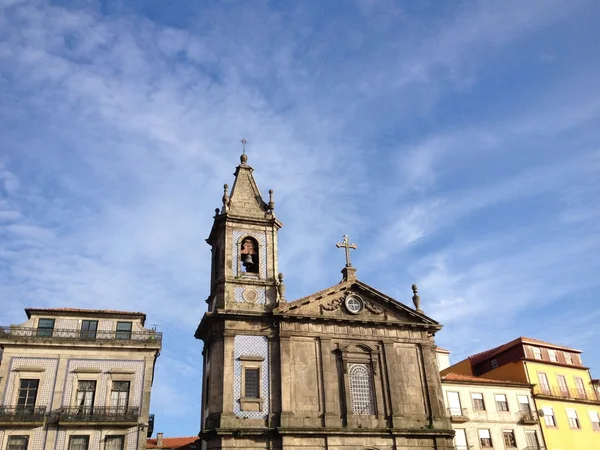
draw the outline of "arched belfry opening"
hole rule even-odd
[[[240,247],[240,258],[242,267],[244,272],[249,273],[259,274],[259,248],[257,240],[250,236],[246,236],[241,240]]]

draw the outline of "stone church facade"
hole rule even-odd
[[[340,283],[306,297],[292,301],[286,300],[283,277],[278,271],[278,232],[282,225],[275,215],[272,190],[267,203],[262,198],[244,153],[236,170],[231,194],[225,184],[222,208],[215,210],[214,223],[207,242],[212,247],[212,272],[208,309],[194,335],[204,343],[201,428],[200,436],[205,449],[268,449],[357,450],[453,449],[451,424],[445,412],[436,359],[434,335],[442,326],[420,311],[415,287],[415,309],[398,302],[357,279],[348,255],[351,246],[346,239],[339,246],[346,247],[347,263]]]

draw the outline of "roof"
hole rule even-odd
[[[175,437],[169,438],[167,437],[163,438],[163,444],[160,448],[167,449],[178,449],[193,443],[199,439],[198,436],[191,436],[187,437]],[[159,448],[160,447],[156,447],[157,438],[147,439],[147,443],[146,448],[151,449]],[[196,447],[200,450],[200,444]]]
[[[537,345],[553,349],[564,350],[576,353],[580,353],[582,351],[571,348],[558,345],[543,341],[525,337],[519,337],[519,338],[491,349],[469,356],[472,365],[475,365],[500,353],[515,346],[525,344],[530,344]]]
[[[530,387],[531,384],[513,381],[491,379],[465,375],[464,375],[451,372],[441,377],[442,382],[446,381],[450,382],[454,382],[479,384],[500,385],[513,386]]]
[[[24,308],[28,318],[30,318],[32,314],[39,314],[58,315],[62,314],[71,315],[92,315],[103,316],[107,315],[112,316],[123,316],[140,318],[143,324],[147,318],[144,312],[137,312],[113,310],[82,309],[78,308],[68,308],[64,307],[62,308]]]
[[[442,348],[438,346],[436,346],[436,352],[450,354],[451,352],[449,350]]]

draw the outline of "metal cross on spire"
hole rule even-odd
[[[346,260],[346,267],[352,267],[351,262],[350,253],[350,249],[357,249],[357,245],[353,243],[351,245],[349,242],[348,236],[344,234],[342,243],[337,243],[336,246],[338,248],[345,248]]]
[[[244,153],[245,155],[246,145],[248,142],[245,138],[243,138],[239,141],[242,143],[243,149],[243,155]]]

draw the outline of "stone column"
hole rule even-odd
[[[393,342],[383,342],[383,346],[385,358],[385,368],[387,375],[387,379],[389,383],[388,389],[390,397],[390,415],[392,419],[392,426],[395,428],[403,428],[407,427],[410,420],[408,406],[406,402],[407,394],[402,374],[401,364],[396,354]]]
[[[324,400],[324,423],[325,427],[341,427],[340,414],[340,408],[339,387],[338,382],[339,378],[335,359],[334,348],[330,338],[321,337],[319,340],[322,359],[322,377]]]
[[[233,409],[234,379],[234,335],[224,335],[223,340],[223,363],[222,400],[221,427],[228,426],[234,418]]]
[[[293,412],[291,394],[292,391],[290,365],[291,357],[291,340],[290,336],[280,336],[280,363],[281,385],[281,425],[284,426],[288,425],[288,419],[293,417]]]

